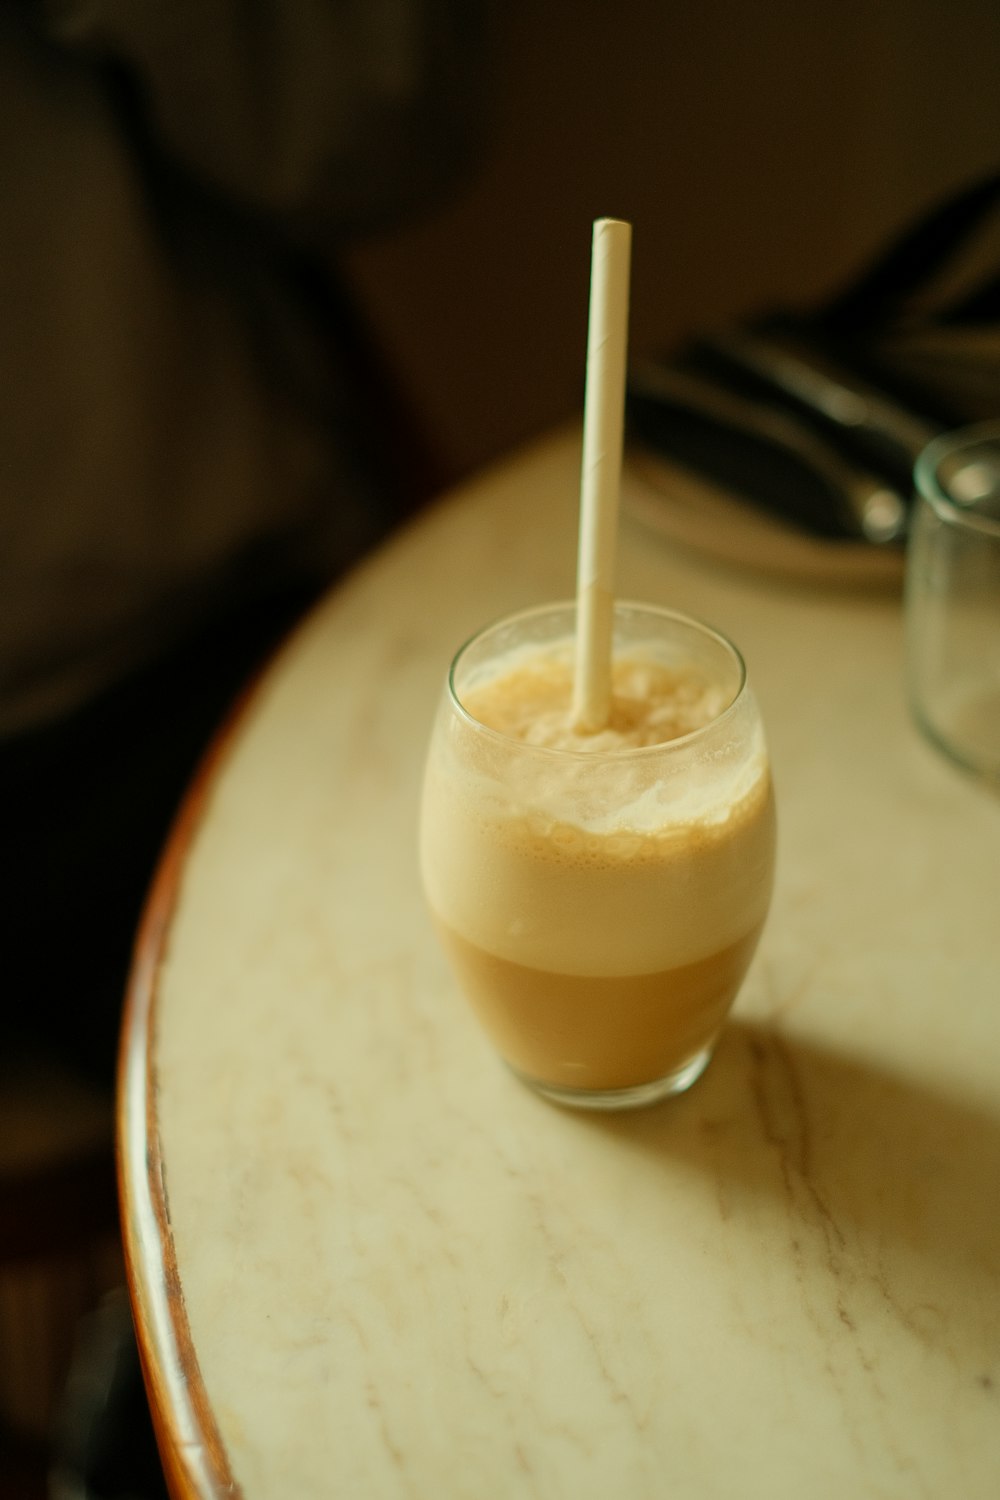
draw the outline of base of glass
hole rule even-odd
[[[643,1108],[684,1092],[692,1086],[706,1069],[714,1052],[714,1039],[679,1068],[659,1079],[627,1087],[611,1089],[588,1089],[557,1085],[538,1080],[522,1073],[508,1064],[518,1079],[546,1099],[563,1106],[594,1111],[613,1111]]]
[[[990,729],[990,742],[972,735],[965,737],[956,729],[950,733],[923,712],[919,704],[913,704],[913,713],[918,727],[932,746],[962,772],[980,780],[987,788],[1000,790],[1000,697],[993,708],[995,727]]]

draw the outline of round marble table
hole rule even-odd
[[[569,430],[524,451],[427,514],[328,597],[279,653],[211,754],[167,848],[139,939],[124,1040],[119,1127],[126,1246],[137,1326],[167,1473],[175,1496],[312,1497],[801,1497],[995,1497],[1000,1470],[1000,801],[941,761],[910,725],[902,699],[899,596],[792,582],[709,562],[624,516],[619,593],[695,612],[743,646],[769,728],[779,806],[779,870],[773,910],[748,982],[712,1066],[688,1096],[642,1113],[600,1119],[555,1108],[520,1086],[496,1060],[455,989],[422,907],[414,851],[421,758],[446,664],[455,645],[489,616],[572,591],[580,436]],[[630,470],[625,497],[649,506]]]

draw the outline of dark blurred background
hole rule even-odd
[[[495,142],[470,190],[434,218],[356,248],[348,259],[352,281],[449,463],[464,472],[582,406],[591,219],[607,213],[634,223],[631,340],[636,355],[659,351],[687,332],[724,323],[773,304],[808,303],[839,287],[897,230],[941,197],[1000,163],[1000,7],[990,0],[885,0],[880,4],[803,5],[794,0],[615,0],[537,0],[505,8]]]

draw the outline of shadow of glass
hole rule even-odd
[[[945,1094],[808,1040],[755,1024],[734,1021],[727,1030],[709,1069],[689,1094],[654,1109],[586,1119],[624,1148],[644,1153],[672,1172],[683,1166],[714,1182],[722,1232],[739,1230],[742,1219],[765,1237],[767,1254],[786,1256],[800,1284],[823,1296],[836,1320],[850,1330],[887,1318],[904,1326],[922,1346],[958,1357],[965,1377],[1000,1397],[1000,1118]]]

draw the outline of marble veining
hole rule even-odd
[[[730,632],[746,653],[771,738],[779,804],[779,876],[774,909],[736,1014],[705,1077],[682,1099],[639,1114],[602,1119],[565,1113],[528,1093],[496,1061],[456,992],[422,909],[413,841],[423,748],[449,654],[487,616],[572,590],[578,437],[568,432],[498,468],[402,537],[320,607],[272,670],[227,758],[187,862],[159,988],[156,1053],[163,1160],[180,1282],[208,1396],[245,1500],[331,1496],[719,1497],[995,1497],[1000,1479],[1000,941],[994,914],[1000,804],[944,765],[914,735],[901,702],[898,601],[778,585],[710,566],[625,523],[620,592],[694,611]]]

